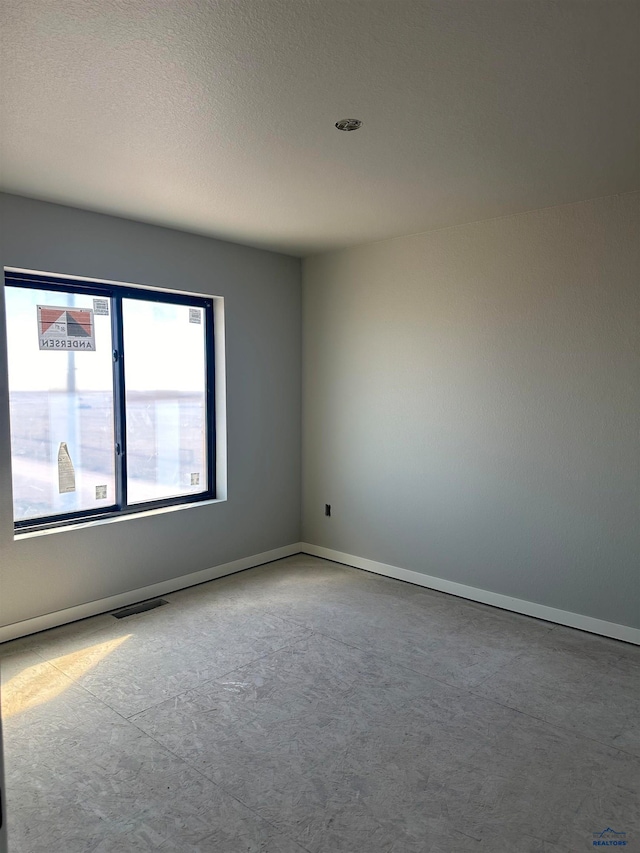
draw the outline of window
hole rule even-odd
[[[5,272],[5,285],[14,520],[16,531],[41,529],[79,521],[214,498],[214,478],[213,302],[211,298],[33,273]]]

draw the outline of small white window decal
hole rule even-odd
[[[59,493],[63,494],[66,493],[75,492],[75,471],[68,449],[66,442],[61,442],[58,451],[58,475]]]
[[[189,323],[201,324],[201,310],[198,308],[189,308]]]

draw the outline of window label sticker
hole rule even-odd
[[[94,311],[90,309],[80,309],[37,305],[39,350],[95,351]]]
[[[105,298],[104,299],[98,298],[93,298],[93,311],[95,315],[100,315],[109,316],[109,300]]]
[[[200,477],[199,473],[191,473],[190,478],[191,476],[191,485],[199,485]]]
[[[58,451],[58,485],[60,494],[75,492],[75,471],[68,449],[66,442],[61,442]]]
[[[107,498],[107,485],[99,485],[95,487],[95,500],[102,500]]]
[[[189,323],[201,324],[201,310],[198,308],[189,308]]]

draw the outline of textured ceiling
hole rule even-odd
[[[639,58],[640,4],[634,0],[205,0],[2,0],[2,185],[6,191],[299,254],[304,254],[640,188]],[[349,134],[334,129],[334,122],[348,116],[363,120],[363,128]]]

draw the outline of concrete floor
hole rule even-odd
[[[158,850],[179,853],[561,853],[594,850],[594,835],[608,829],[627,834],[602,838],[626,842],[625,851],[640,850],[640,648],[487,607],[311,557],[300,555],[167,596],[170,605],[122,620],[103,615],[1,646],[10,853],[129,853]]]

